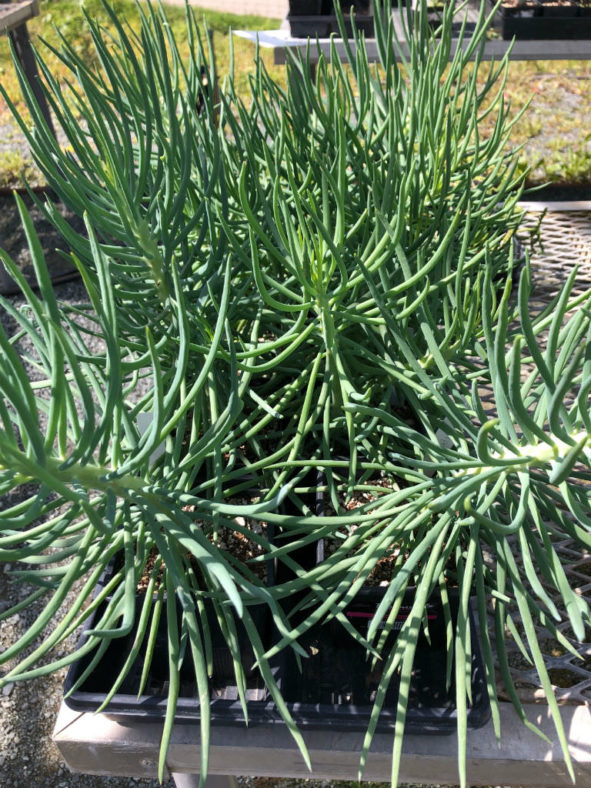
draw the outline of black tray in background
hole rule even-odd
[[[328,37],[332,34],[339,34],[339,27],[332,0],[290,0],[287,18],[289,24],[292,37],[313,38],[323,38]],[[354,7],[354,27],[369,36],[374,34],[373,9],[373,3],[369,0],[342,0],[341,3],[346,31],[349,37],[352,33],[352,29],[350,13],[351,6]]]
[[[537,3],[530,2],[527,6],[514,8],[501,5],[498,12],[496,23],[504,40],[512,40],[514,37],[519,40],[582,40],[591,39],[591,8],[578,4],[568,5]]]
[[[287,18],[290,26],[290,33],[293,38],[327,38],[334,34],[340,34],[338,22],[336,15],[321,15],[315,16],[293,15],[289,14]],[[374,16],[356,14],[352,26],[350,17],[345,15],[344,22],[347,35],[352,36],[353,26],[360,32],[369,37],[374,34]]]

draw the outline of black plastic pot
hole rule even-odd
[[[152,720],[164,718],[168,688],[168,644],[166,618],[163,614],[160,622],[152,660],[144,692],[138,699],[145,649],[141,650],[118,691],[105,709],[105,713],[117,720],[136,719]],[[128,636],[112,640],[97,666],[77,689],[68,694],[87,668],[91,655],[72,663],[64,684],[65,703],[74,710],[84,712],[95,712],[103,703],[121,669],[134,641],[135,634],[133,630]],[[212,606],[206,603],[208,624],[212,640],[213,674],[210,684],[210,704],[212,723],[243,724],[244,717],[235,682],[230,652],[217,625],[217,621]],[[258,671],[253,668],[255,659],[242,623],[238,619],[236,623],[241,649],[241,660],[247,679],[247,698],[250,722],[254,723],[277,717],[273,704],[267,700],[268,694]],[[192,660],[188,653],[181,670],[181,681],[176,716],[178,721],[193,721],[201,718]],[[271,622],[266,607],[250,608],[253,620],[264,643],[270,646]],[[88,627],[92,627],[95,616],[89,620]]]
[[[332,0],[290,0],[288,19],[290,26],[290,32],[293,37],[316,37],[325,38],[334,33],[339,34],[337,18],[334,13]],[[351,36],[350,8],[354,7],[354,23],[356,28],[369,36],[374,33],[372,0],[341,0],[347,32]]]
[[[159,624],[152,660],[144,693],[138,698],[146,648],[142,648],[118,691],[103,712],[117,720],[164,719],[168,687],[168,645],[166,611],[163,611]],[[68,672],[64,687],[65,703],[75,711],[94,712],[101,707],[119,674],[135,639],[133,630],[128,636],[112,640],[95,669],[77,688],[73,690],[93,658],[93,653],[73,663]],[[231,653],[220,630],[212,602],[206,598],[204,602],[212,645],[213,674],[210,680],[210,714],[212,724],[244,724],[244,715],[236,684]],[[247,685],[246,695],[250,725],[282,721],[258,671],[253,666],[256,660],[242,621],[235,617],[236,630],[241,648],[241,663],[246,675]],[[187,653],[181,672],[181,682],[175,718],[180,721],[196,721],[201,715],[191,655]],[[276,638],[276,631],[267,605],[251,606],[249,611],[265,649],[269,649]],[[287,571],[282,563],[268,561],[266,567],[267,585],[277,583],[276,574],[285,579]],[[97,591],[109,582],[122,556],[115,556],[99,580]],[[93,628],[104,610],[103,605],[89,619],[84,630]],[[295,558],[305,563],[317,560],[316,553],[311,555],[305,550]],[[280,660],[276,658],[270,666],[277,679]],[[290,504],[289,499],[281,506],[284,512],[289,514]],[[136,621],[143,598],[138,593]],[[84,643],[85,635],[83,631],[79,645]],[[315,499],[308,504],[316,507]],[[180,624],[180,609],[177,604],[178,615]],[[250,479],[246,476],[244,481],[250,483]]]
[[[283,695],[298,726],[318,729],[367,730],[381,672],[379,667],[372,670],[367,659],[365,648],[335,619],[326,623],[312,627],[298,641],[308,654],[308,659],[300,660],[301,670],[293,650],[287,649],[278,656],[278,674]],[[415,657],[406,724],[406,732],[420,734],[452,734],[456,729],[455,684],[446,685],[447,668],[446,623],[441,598],[436,598],[428,603],[429,642],[424,632],[420,636]],[[491,715],[484,667],[471,608],[469,612],[472,645],[472,703],[468,717],[469,727],[477,728],[485,724]],[[346,616],[363,637],[385,593],[385,587],[368,587],[361,590],[345,611]],[[395,678],[389,687],[377,727],[378,732],[394,730],[399,684]],[[291,555],[301,566],[310,568],[324,559],[325,543],[321,540],[308,544]],[[415,591],[407,590],[394,629],[386,642],[386,650],[391,647],[412,605]],[[306,500],[308,507],[320,517],[324,512],[324,499],[320,496]],[[458,606],[458,596],[452,588],[449,593],[452,621],[455,628]],[[284,565],[275,567],[277,581],[283,583],[294,576]],[[303,593],[295,599],[292,595],[286,603],[287,613],[300,602]],[[304,610],[293,623],[306,619]]]
[[[552,4],[539,2],[529,2],[519,7],[501,6],[499,12],[499,23],[502,36],[505,41],[514,38],[522,40],[580,40],[591,39],[591,9],[573,3],[569,5],[561,4]]]
[[[284,676],[283,693],[294,719],[301,727],[364,730],[368,725],[381,673],[381,665],[371,669],[364,647],[337,621],[333,621],[312,628],[298,640],[310,656],[299,671],[293,651],[284,652],[282,670]],[[407,713],[406,732],[416,734],[452,734],[456,728],[455,686],[446,684],[447,664],[446,623],[441,599],[428,602],[427,621],[430,636],[428,641],[424,633],[420,635],[415,656]],[[475,728],[485,725],[490,716],[490,708],[483,664],[473,617],[470,610],[472,652],[472,703],[468,717],[468,726]],[[385,592],[384,587],[364,588],[344,613],[360,634],[365,635]],[[394,730],[399,684],[395,678],[390,684],[377,726],[378,731]],[[386,642],[386,648],[390,648],[412,606],[414,591],[408,590],[405,596],[394,627]],[[450,592],[450,602],[454,624],[458,606],[457,596]]]
[[[273,672],[296,724],[304,728],[340,730],[366,730],[381,670],[371,669],[364,649],[336,620],[311,628],[299,641],[309,655],[299,670],[293,650],[286,649],[275,658]],[[441,601],[430,602],[427,611],[430,643],[422,633],[416,651],[407,716],[406,731],[415,734],[449,734],[456,729],[455,689],[453,683],[446,687],[446,629]],[[168,665],[166,621],[162,618],[146,687],[142,696],[137,698],[143,662],[143,653],[138,656],[121,687],[103,711],[117,720],[163,719],[166,708]],[[243,725],[244,718],[235,683],[231,657],[211,611],[208,618],[213,648],[213,675],[211,680],[210,709],[212,724]],[[66,705],[77,711],[94,712],[102,705],[128,654],[135,636],[131,634],[111,642],[100,663],[78,688],[65,698]],[[254,664],[254,657],[242,624],[237,620],[238,635],[242,644],[241,659],[247,678],[247,700],[249,725],[278,724],[281,718]],[[477,728],[488,722],[490,711],[485,676],[472,615],[470,619],[472,647],[472,702],[468,718],[469,727]],[[176,715],[177,721],[197,721],[201,715],[191,662],[188,658],[182,668],[180,694]],[[384,592],[383,588],[368,588],[361,592],[345,613],[357,630],[364,635]],[[394,730],[398,684],[392,681],[377,726],[378,731]],[[263,642],[270,645],[273,626],[266,607],[250,609]],[[68,694],[88,665],[90,656],[72,664],[63,690]],[[408,591],[397,620],[400,626],[412,605],[412,591]],[[452,617],[457,610],[457,600],[451,595]],[[396,636],[396,628],[388,639],[388,646]]]

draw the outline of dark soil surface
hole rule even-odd
[[[34,281],[31,255],[25,232],[22,226],[16,197],[9,193],[0,193],[0,249],[4,250],[20,268],[30,282]],[[63,251],[65,247],[64,242],[45,216],[40,206],[35,203],[35,199],[28,195],[20,194],[21,198],[27,211],[30,215],[55,281],[65,281],[77,276],[74,266],[67,260]],[[0,262],[0,295],[17,294],[18,288],[7,274],[4,265]],[[84,231],[84,224],[82,220],[72,215],[65,206],[59,205],[60,214],[78,231]],[[45,194],[41,191],[36,196],[42,203],[45,199]]]

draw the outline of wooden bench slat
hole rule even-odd
[[[39,10],[37,0],[23,0],[22,2],[14,3],[0,4],[0,33],[7,32],[12,29],[19,26],[35,16],[39,15]]]
[[[302,730],[311,759],[312,773],[307,767],[285,725],[216,726],[211,730],[210,773],[215,774],[347,780],[356,779],[364,733],[360,731]],[[554,729],[548,706],[544,704],[523,704],[528,720],[540,728],[547,741],[525,727],[510,704],[501,702],[499,706],[502,736],[501,744],[497,747],[493,722],[467,733],[467,769],[470,786],[487,786],[491,784],[554,788],[573,788]],[[104,713],[82,713],[71,710],[62,703],[52,738],[70,769],[75,772],[114,776],[155,777],[163,723],[146,719],[118,723]],[[400,781],[412,783],[438,783],[453,784],[457,782],[457,733],[448,736],[406,735]],[[591,786],[591,710],[585,705],[562,705],[560,714],[567,737],[578,787]],[[199,722],[178,724],[174,727],[167,757],[167,768],[174,773],[198,774],[200,767]],[[392,733],[376,733],[368,756],[364,780],[387,781],[391,777]]]

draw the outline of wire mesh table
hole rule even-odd
[[[591,201],[573,202],[526,202],[521,204],[526,212],[519,234],[521,241],[528,250],[531,262],[533,290],[530,306],[532,312],[540,311],[549,305],[576,267],[577,271],[573,297],[591,289]],[[546,630],[537,626],[537,634],[558,702],[570,704],[589,704],[591,700],[591,631],[587,642],[573,644],[579,658],[570,653]],[[591,553],[567,538],[554,540],[554,547],[559,555],[570,585],[591,605]],[[513,679],[522,699],[527,702],[544,702],[545,697],[534,667],[524,658],[514,639],[508,638],[506,644]],[[558,629],[572,641],[569,623],[558,624]],[[531,232],[536,240],[530,244]]]

